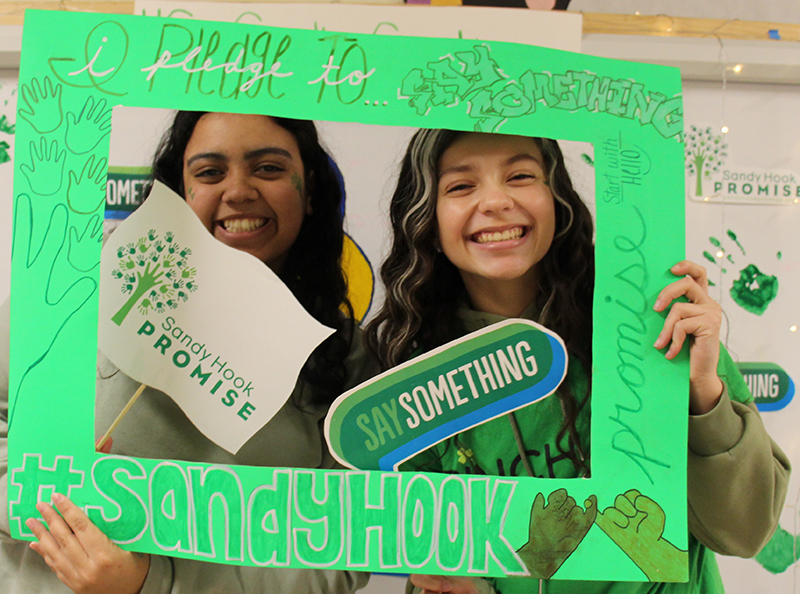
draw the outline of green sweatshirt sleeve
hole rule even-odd
[[[706,414],[689,417],[688,497],[689,529],[702,543],[718,553],[750,558],[758,553],[774,532],[784,505],[791,467],[789,460],[768,434],[744,380],[726,350],[722,349],[718,371],[726,386],[719,404]]]

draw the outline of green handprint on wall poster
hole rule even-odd
[[[713,247],[713,254],[708,251],[703,251],[703,257],[719,269],[722,275],[728,274],[730,268],[735,268],[739,270],[739,277],[733,280],[729,293],[734,302],[742,308],[751,313],[761,316],[778,295],[779,282],[777,277],[761,271],[757,265],[752,263],[745,264],[747,256],[745,249],[740,242],[737,234],[733,230],[727,229],[726,238],[721,240],[716,237],[709,237],[709,242]],[[780,260],[780,251],[776,255],[776,260]],[[709,284],[713,286],[714,282],[709,279]],[[727,247],[732,245],[736,247]]]

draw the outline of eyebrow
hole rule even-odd
[[[538,158],[531,154],[527,153],[521,153],[511,157],[505,161],[504,165],[509,166],[517,163],[521,161],[532,161],[543,167],[543,163]],[[451,167],[444,170],[439,173],[439,178],[440,178],[447,174],[454,173],[461,173],[469,171],[475,168],[470,164],[464,164]]]
[[[265,147],[246,152],[244,158],[249,160],[266,155],[278,155],[291,160],[292,156],[290,152],[282,148],[276,147]],[[224,161],[228,161],[228,157],[222,153],[212,152],[207,152],[194,155],[187,160],[187,166],[200,159],[208,159]]]

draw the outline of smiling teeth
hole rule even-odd
[[[223,221],[222,223],[225,229],[230,233],[249,232],[253,231],[265,225],[266,219],[262,218],[256,218],[254,219],[231,219]]]
[[[519,239],[523,234],[523,230],[520,226],[515,228],[499,232],[485,232],[479,233],[474,236],[474,240],[478,243],[481,244],[504,241]]]

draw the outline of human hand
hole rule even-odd
[[[543,579],[549,579],[577,547],[593,524],[597,513],[597,500],[595,495],[591,495],[585,502],[585,511],[578,506],[573,498],[568,495],[566,489],[558,489],[549,495],[546,507],[543,494],[539,492],[534,500],[531,510],[528,542],[516,551],[525,563],[532,577]]]
[[[86,162],[78,176],[72,171],[68,172],[69,183],[67,193],[67,204],[72,211],[78,214],[91,214],[98,210],[104,202],[106,197],[106,184],[107,174],[106,170],[107,160],[103,158],[99,159],[96,165],[94,154]]]
[[[633,489],[615,498],[614,506],[606,508],[604,512],[597,514],[596,523],[631,559],[652,581],[681,581],[684,577],[687,553],[678,549],[663,538],[665,514],[656,502]]]
[[[31,84],[22,84],[20,93],[22,100],[26,107],[19,108],[19,115],[31,124],[35,131],[40,134],[45,134],[53,131],[61,125],[63,116],[61,104],[61,85],[59,84],[54,87],[49,77],[45,77],[43,86],[36,78],[32,79]]]
[[[717,374],[717,367],[720,349],[719,338],[722,315],[721,307],[708,295],[708,280],[705,268],[697,264],[685,260],[670,268],[672,273],[683,278],[667,285],[659,294],[653,308],[659,312],[669,309],[664,325],[654,345],[658,350],[670,346],[664,355],[670,360],[679,353],[687,337],[692,336],[689,349],[690,357],[690,412],[695,415],[707,413],[715,407],[723,391],[723,384]],[[671,302],[684,295],[689,301],[676,303],[670,307]]]
[[[94,149],[101,140],[111,132],[111,121],[112,109],[107,107],[106,99],[102,99],[96,103],[93,96],[89,96],[77,117],[73,112],[67,112],[66,144],[67,148],[76,154],[84,154]]]
[[[41,138],[39,151],[33,141],[30,144],[30,151],[31,165],[22,164],[21,169],[27,178],[32,191],[42,196],[51,196],[61,189],[63,182],[63,172],[66,154],[65,150],[60,151],[57,142],[53,141],[48,150],[46,138]]]
[[[31,518],[25,523],[38,540],[28,546],[37,552],[63,583],[77,594],[136,594],[140,591],[149,571],[150,556],[124,551],[108,539],[87,517],[84,513],[63,495],[55,493],[53,500],[61,516],[47,503],[38,503],[37,508],[47,523],[47,528],[39,520]]]
[[[479,590],[475,582],[472,578],[463,576],[440,576],[434,575],[412,574],[409,579],[415,586],[422,589],[422,594],[437,594],[441,593],[460,594],[479,594]]]

